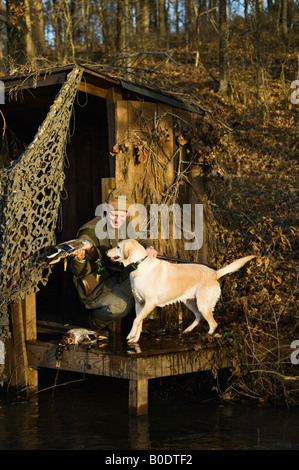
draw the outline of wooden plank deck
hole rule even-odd
[[[26,342],[27,354],[29,367],[36,369],[40,367],[55,369],[59,368],[63,370],[125,379],[129,380],[129,414],[141,415],[148,413],[148,383],[149,379],[192,373],[209,370],[216,358],[218,366],[222,368],[230,366],[230,361],[220,350],[210,347],[196,352],[194,348],[196,341],[192,341],[181,344],[177,337],[165,338],[159,340],[143,334],[137,346],[128,346],[125,340],[121,340],[119,335],[106,344],[91,345],[73,345],[64,350],[58,363],[56,356],[58,345],[58,340],[44,341],[34,341],[30,340]]]

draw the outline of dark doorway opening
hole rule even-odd
[[[61,211],[56,232],[56,239],[58,243],[75,238],[78,230],[82,225],[94,217],[96,208],[101,202],[101,179],[111,176],[109,168],[108,125],[105,99],[79,92],[78,93],[70,126],[70,140],[66,149],[65,184],[61,200]],[[73,282],[73,276],[69,269],[64,272],[64,262],[54,264],[52,273],[46,286],[42,286],[37,294],[37,319],[51,321],[69,321],[75,323],[87,321],[87,312],[80,303]]]

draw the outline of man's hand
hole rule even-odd
[[[74,253],[75,260],[80,261],[81,261],[81,262],[85,260],[85,250],[79,250]]]
[[[153,257],[157,257],[157,253],[158,254],[156,250],[154,249],[156,248],[150,247],[146,249],[146,251],[148,255]]]

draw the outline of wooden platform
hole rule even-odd
[[[137,346],[130,346],[118,335],[108,342],[95,345],[74,345],[64,350],[58,363],[56,356],[58,348],[58,339],[43,341],[26,341],[26,347],[29,367],[36,369],[40,367],[55,369],[59,368],[63,370],[125,379],[129,380],[129,414],[140,415],[148,413],[148,380],[155,378],[192,373],[211,369],[213,363],[217,359],[217,365],[222,368],[230,366],[229,359],[214,347],[201,350],[195,350],[195,345],[199,343],[192,339],[187,342],[180,340],[178,336],[174,336],[162,338],[156,338],[151,335],[143,334]],[[53,332],[54,337],[57,332],[54,327]]]

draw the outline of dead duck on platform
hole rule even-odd
[[[91,346],[97,344],[104,347],[107,343],[108,337],[101,335],[99,335],[96,331],[83,328],[72,328],[65,333],[62,338],[59,342],[58,347],[56,353],[56,359],[59,363],[61,359],[63,353],[70,345],[74,345],[85,344]]]
[[[83,328],[74,328],[67,331],[64,335],[59,344],[59,345],[64,346],[83,344],[93,344],[103,340],[107,340],[108,337],[101,335],[99,335],[96,331]]]

